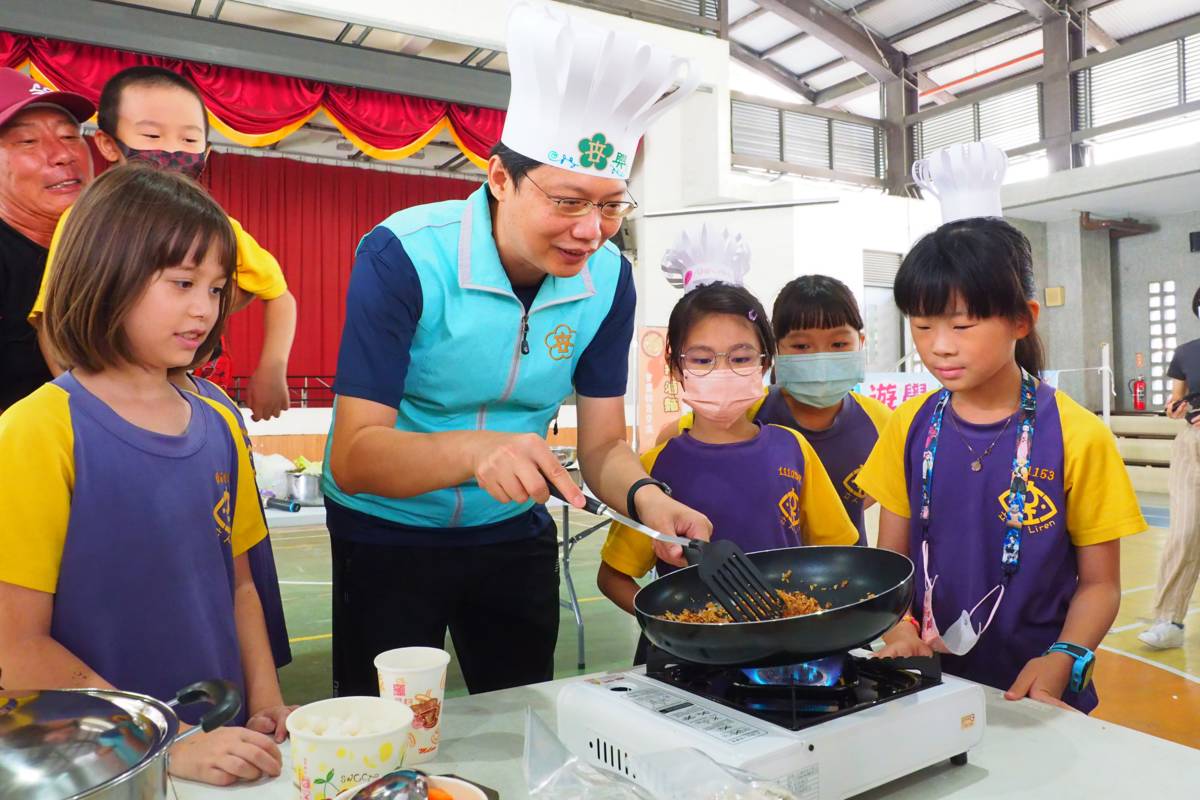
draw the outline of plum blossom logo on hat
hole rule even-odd
[[[608,160],[613,154],[615,149],[613,145],[609,143],[603,133],[598,132],[589,139],[580,139],[579,146],[581,154],[580,163],[585,167],[589,167],[603,171],[607,166]]]

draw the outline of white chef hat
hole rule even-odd
[[[518,2],[509,15],[507,41],[512,88],[501,142],[521,155],[578,173],[621,179],[628,179],[639,140],[654,119],[687,97],[698,86],[700,76],[697,64],[621,32],[613,31],[543,3]],[[685,70],[674,92],[664,97],[675,85],[681,69]]]
[[[914,163],[912,173],[915,182],[926,193],[938,199],[944,223],[974,217],[999,217],[1003,216],[1000,192],[1007,165],[1007,157],[1002,149],[988,142],[973,142],[950,146]]]
[[[696,229],[682,231],[671,248],[665,253],[661,267],[669,283],[676,288],[682,288],[685,293],[702,285],[720,282],[741,286],[750,268],[750,247],[740,234],[733,234],[727,229],[718,230],[705,224]]]

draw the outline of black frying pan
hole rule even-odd
[[[656,646],[678,658],[699,664],[772,666],[800,662],[847,651],[867,644],[897,624],[912,602],[914,566],[908,558],[888,550],[854,546],[777,548],[748,554],[773,587],[802,592],[831,607],[818,614],[763,621],[716,624],[672,622],[659,618],[662,613],[702,608],[711,598],[693,566],[667,574],[642,588],[634,599],[636,617],[647,638]],[[790,570],[789,581],[783,582],[782,575]]]

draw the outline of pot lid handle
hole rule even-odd
[[[242,697],[238,688],[231,682],[224,680],[208,680],[194,683],[179,690],[174,699],[166,704],[173,708],[205,701],[213,706],[202,718],[198,728],[207,733],[219,728],[234,719],[242,706]]]

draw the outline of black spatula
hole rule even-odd
[[[697,567],[698,575],[717,601],[736,622],[747,622],[781,618],[786,607],[775,591],[770,588],[764,576],[737,544],[729,540],[709,542],[661,533],[619,513],[592,497],[585,495],[585,511],[607,517],[625,526],[659,541],[680,545],[688,563]],[[551,493],[560,500],[564,499],[556,487],[549,483]]]

